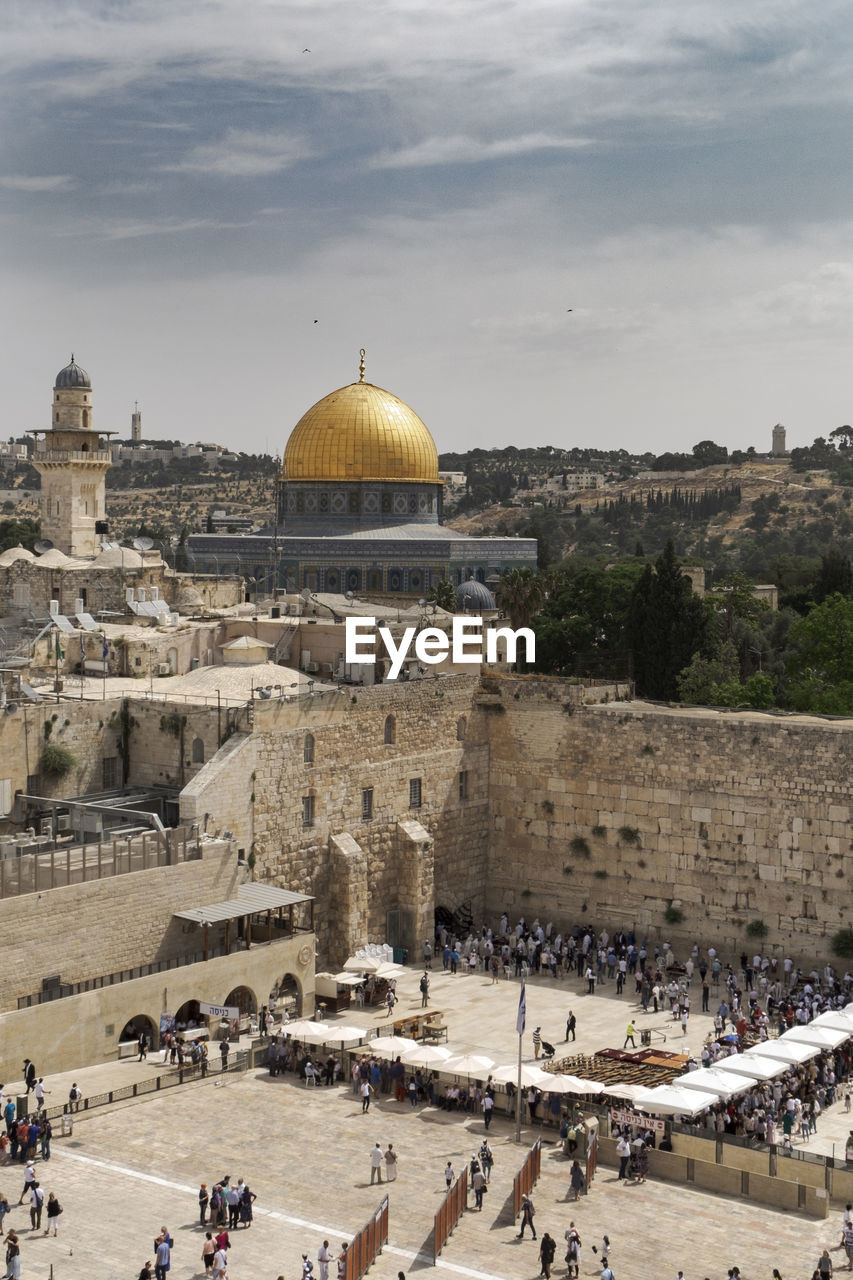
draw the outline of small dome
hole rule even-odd
[[[19,560],[26,560],[31,562],[35,560],[34,554],[19,544],[15,547],[9,548],[0,555],[0,566],[7,567]]]
[[[65,568],[77,563],[74,559],[68,556],[57,548],[53,547],[39,555],[35,562],[38,567],[43,568]]]
[[[141,568],[143,564],[143,559],[139,552],[131,548],[112,547],[102,550],[94,560],[93,565],[98,568],[121,568],[126,570]]]
[[[461,610],[469,612],[487,612],[496,610],[496,604],[495,599],[490,590],[481,582],[471,579],[457,586],[455,593],[457,605]]]
[[[88,373],[77,364],[72,353],[71,360],[67,366],[60,370],[55,379],[55,389],[85,388],[91,389],[91,383]]]

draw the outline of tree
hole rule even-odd
[[[690,580],[683,575],[676,559],[673,544],[670,540],[653,568],[647,566],[632,595],[627,624],[627,637],[634,654],[634,671],[637,690],[644,697],[672,701],[678,697],[677,677],[696,652],[705,653],[709,644],[709,609],[694,595]]]
[[[426,600],[449,612],[456,612],[456,598],[454,586],[449,580],[444,579],[430,586],[426,595]]]
[[[544,580],[529,568],[510,570],[502,574],[495,593],[497,606],[509,617],[513,628],[528,626],[533,615],[538,612],[545,598]]]
[[[828,597],[837,593],[848,597],[853,595],[853,566],[849,557],[835,547],[831,547],[826,554],[821,557],[821,567],[815,586],[814,600],[820,604]]]
[[[853,600],[837,593],[812,609],[806,617],[797,619],[789,631],[790,646],[787,667],[789,701],[796,710],[821,714],[853,715]]]
[[[695,459],[703,466],[723,463],[728,460],[728,451],[726,447],[717,444],[710,440],[705,440],[694,445],[692,452]]]

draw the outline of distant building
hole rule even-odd
[[[12,440],[0,442],[0,458],[12,459],[16,461],[26,461],[28,456],[27,445],[10,441]]]
[[[777,423],[773,428],[772,433],[772,448],[771,452],[774,457],[781,457],[786,455],[786,428],[781,424]]]
[[[133,443],[139,443],[142,439],[142,415],[138,408],[138,403],[137,401],[131,420],[131,438]]]

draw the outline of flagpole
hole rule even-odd
[[[522,1068],[522,1040],[526,1023],[526,989],[524,979],[522,979],[517,1017],[518,1050],[516,1092],[516,1110],[515,1143],[521,1143],[521,1090]]]

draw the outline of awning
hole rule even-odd
[[[175,912],[172,916],[200,924],[211,924],[312,901],[312,897],[264,884],[250,883],[239,886],[237,898]]]

